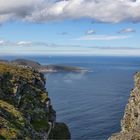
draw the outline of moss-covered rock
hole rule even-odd
[[[53,128],[50,134],[49,138],[52,139],[63,139],[63,140],[71,137],[68,127],[67,128],[66,124],[62,123],[56,123],[55,127]]]
[[[11,65],[9,64],[0,63],[0,139],[24,139],[28,140],[37,139],[47,139],[50,135],[48,132],[49,131],[51,126],[49,125],[54,122],[49,122],[50,120],[50,115],[52,118],[54,111],[52,107],[48,110],[46,112],[46,101],[49,100],[48,94],[45,88],[45,79],[43,75],[37,71],[29,67]],[[70,137],[69,133],[68,128],[63,125],[59,125],[59,126],[56,125],[55,129],[51,129],[51,138],[56,139],[60,138],[61,139],[66,138],[64,139],[69,139]]]

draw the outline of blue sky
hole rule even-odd
[[[4,7],[0,12],[0,53],[3,54],[75,54],[106,55],[140,55],[140,38],[140,22],[139,24],[140,14],[136,13],[139,12],[137,8],[140,8],[140,1],[124,0],[117,0],[117,2],[113,2],[112,0],[103,0],[101,3],[101,0],[91,0],[87,1],[83,0],[72,0],[66,1],[62,0],[57,2],[48,0],[29,0],[25,6],[23,0],[10,0],[15,2],[15,5],[13,7],[12,3]],[[104,6],[101,10],[98,8],[106,3],[113,4],[115,8]],[[32,10],[28,13],[25,11],[30,11],[30,9],[34,9],[34,4],[40,10]],[[4,3],[0,2],[0,9],[3,4]],[[122,11],[118,8],[124,7],[125,7]],[[4,13],[10,12],[6,17]],[[79,10],[75,11],[78,6]],[[101,14],[102,10],[105,10]],[[12,16],[11,13],[15,13]],[[84,14],[87,12],[86,16]]]

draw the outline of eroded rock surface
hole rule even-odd
[[[131,92],[131,94],[127,105],[126,106],[124,116],[121,122],[121,132],[114,134],[108,139],[111,140],[140,140],[140,73],[137,73],[135,76],[135,84],[134,88]]]

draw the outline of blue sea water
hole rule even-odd
[[[71,73],[73,72],[52,73],[46,74],[47,82],[46,86],[50,96],[52,100],[53,105],[57,113],[57,120],[61,122],[65,122],[69,126],[73,140],[106,140],[112,133],[120,131],[120,121],[123,117],[124,109],[129,97],[131,89],[133,88],[133,76],[135,72],[140,71],[140,57],[79,57],[66,57],[54,56],[50,57],[42,56],[31,56],[25,57],[21,57],[24,58],[38,61],[42,64],[61,64],[74,66],[78,66],[86,68],[90,68],[91,72],[85,73]],[[7,57],[1,56],[0,59],[7,59],[9,60],[17,58],[15,57]]]

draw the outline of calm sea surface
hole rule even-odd
[[[129,94],[130,96],[130,91],[133,87],[133,76],[136,71],[140,71],[140,57],[55,57],[57,56],[47,57],[43,56],[29,57],[19,57],[38,61],[42,64],[62,64],[75,66],[79,66],[88,68],[93,72],[83,73],[65,73],[67,72],[58,73],[46,74],[47,82],[46,86],[52,101],[54,107],[57,112],[57,119],[58,121],[67,123],[71,131],[72,139],[77,140],[106,140],[111,134],[120,130],[120,121],[123,116],[125,106],[128,100]],[[15,57],[2,57],[1,55],[0,59],[7,59],[9,60],[17,58]]]

